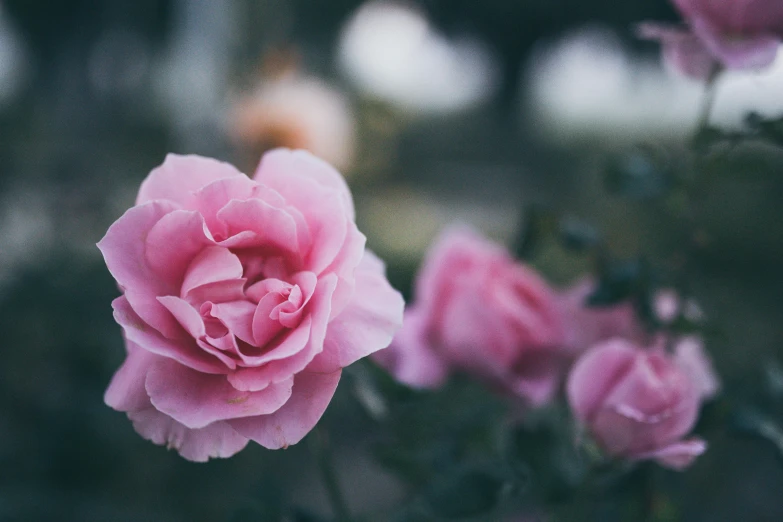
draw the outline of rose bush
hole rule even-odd
[[[365,248],[365,238],[355,226],[352,197],[342,177],[327,164],[302,151],[275,150],[264,156],[252,180],[228,164],[207,158],[169,155],[142,183],[135,205],[111,226],[98,245],[123,294],[113,302],[115,320],[122,326],[128,355],[105,394],[106,404],[127,414],[136,429],[145,439],[177,449],[184,458],[196,461],[233,455],[252,440],[270,449],[283,448],[302,439],[316,424],[330,401],[345,366],[388,345],[402,321],[403,299],[387,282],[382,262]]]
[[[601,449],[608,455],[634,460],[653,459],[665,466],[675,469],[684,469],[706,449],[706,443],[698,438],[682,439],[695,425],[701,400],[708,395],[706,375],[711,371],[693,356],[691,344],[674,356],[667,354],[661,345],[646,350],[630,340],[614,339],[594,346],[575,363],[567,382],[567,397],[575,418],[587,429]]]

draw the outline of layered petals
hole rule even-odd
[[[341,370],[329,373],[301,372],[295,375],[292,395],[285,405],[272,414],[229,421],[228,424],[240,434],[256,442],[269,449],[285,448],[300,441],[315,425],[323,414],[335,391],[341,375]]]
[[[399,294],[387,284],[381,261],[364,251],[365,238],[356,228],[350,191],[336,170],[303,152],[275,151],[263,162],[254,181],[227,164],[206,158],[171,156],[143,182],[135,206],[113,225],[98,245],[123,294],[113,302],[115,320],[123,327],[128,355],[106,392],[105,403],[127,414],[142,437],[178,450],[183,457],[197,461],[233,455],[251,439],[273,449],[298,442],[320,419],[338,384],[341,368],[388,345],[400,324],[404,304]]]
[[[588,431],[606,454],[631,460],[654,459],[673,469],[682,469],[706,448],[703,442],[681,440],[696,424],[701,397],[697,385],[688,373],[682,370],[672,357],[657,347],[645,349],[630,341],[619,339],[596,345],[579,359],[572,370],[567,383],[568,400],[575,417]]]

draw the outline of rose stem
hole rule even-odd
[[[722,72],[719,66],[714,67],[706,81],[704,94],[697,122],[696,135],[708,127],[711,114],[715,99],[718,79]]]
[[[350,522],[351,519],[347,505],[341,491],[335,470],[330,447],[328,433],[316,426],[309,438],[309,447],[315,458],[330,501],[333,512],[339,522]]]

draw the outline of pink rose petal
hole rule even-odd
[[[141,185],[136,203],[138,205],[157,200],[167,200],[177,203],[186,209],[195,209],[194,198],[194,193],[209,183],[217,180],[239,176],[245,176],[229,164],[212,159],[193,155],[183,156],[168,153],[163,164],[152,171]]]
[[[140,435],[158,445],[164,445],[168,448],[177,450],[182,457],[188,460],[196,462],[205,462],[210,458],[227,458],[242,450],[248,444],[248,439],[241,435],[226,422],[216,422],[200,429],[192,429],[188,428],[151,406],[142,410],[129,412],[128,416],[133,423],[134,428]]]
[[[365,255],[365,259],[358,267],[356,273],[356,299],[334,320],[329,325],[325,341],[325,350],[312,362],[311,370],[332,371],[345,367],[362,358],[388,346],[396,332],[402,324],[402,312],[404,303],[400,294],[390,286],[384,275],[385,269],[376,257],[368,251]]]
[[[269,414],[279,409],[291,396],[292,378],[272,384],[260,391],[252,392],[240,392],[228,383],[224,375],[212,375],[201,373],[169,360],[159,360],[147,373],[145,387],[149,395],[151,402],[156,409],[189,428],[197,429],[202,428],[216,421]]]
[[[288,402],[273,414],[255,417],[227,421],[237,432],[269,449],[280,449],[299,442],[315,425],[322,416],[332,397],[340,379],[341,371],[326,374],[307,372],[296,373],[292,394]]]
[[[681,471],[690,466],[697,457],[705,452],[707,448],[706,442],[701,439],[695,438],[674,443],[650,453],[638,456],[639,460],[648,459],[653,459],[664,466],[674,470]]]

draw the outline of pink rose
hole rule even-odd
[[[456,229],[443,235],[430,250],[424,262],[415,287],[416,303],[406,311],[403,327],[388,350],[378,354],[376,360],[392,372],[397,379],[414,387],[429,388],[440,386],[451,371],[458,370],[474,375],[496,387],[520,395],[536,405],[547,402],[557,390],[568,355],[562,350],[565,334],[555,293],[533,270],[513,260],[504,249],[466,230]]]
[[[654,459],[664,466],[679,470],[689,466],[696,457],[705,451],[706,443],[698,438],[682,439],[691,430],[696,422],[703,391],[690,372],[679,365],[676,359],[666,354],[660,346],[646,351],[631,341],[615,339],[597,345],[583,355],[574,365],[567,382],[567,397],[576,419],[585,426],[602,450],[609,455],[633,460]]]
[[[661,40],[664,46],[664,56],[675,68],[688,75],[699,78],[706,78],[713,67],[706,67],[707,61],[711,60],[713,65],[719,65],[729,69],[754,69],[768,66],[774,61],[783,36],[783,4],[778,0],[672,0],[689,25],[690,32],[664,26],[644,25],[641,30],[643,37]]]
[[[252,180],[230,165],[207,158],[171,155],[143,181],[135,205],[113,224],[98,245],[123,294],[113,302],[115,320],[123,327],[128,357],[113,378],[104,398],[108,405],[127,414],[137,431],[145,438],[177,449],[184,458],[196,461],[232,456],[252,440],[270,449],[283,448],[302,439],[320,419],[338,384],[341,368],[388,345],[401,322],[403,300],[387,283],[382,262],[364,248],[365,238],[356,228],[351,194],[341,176],[327,164],[302,151],[275,150],[265,155]]]

